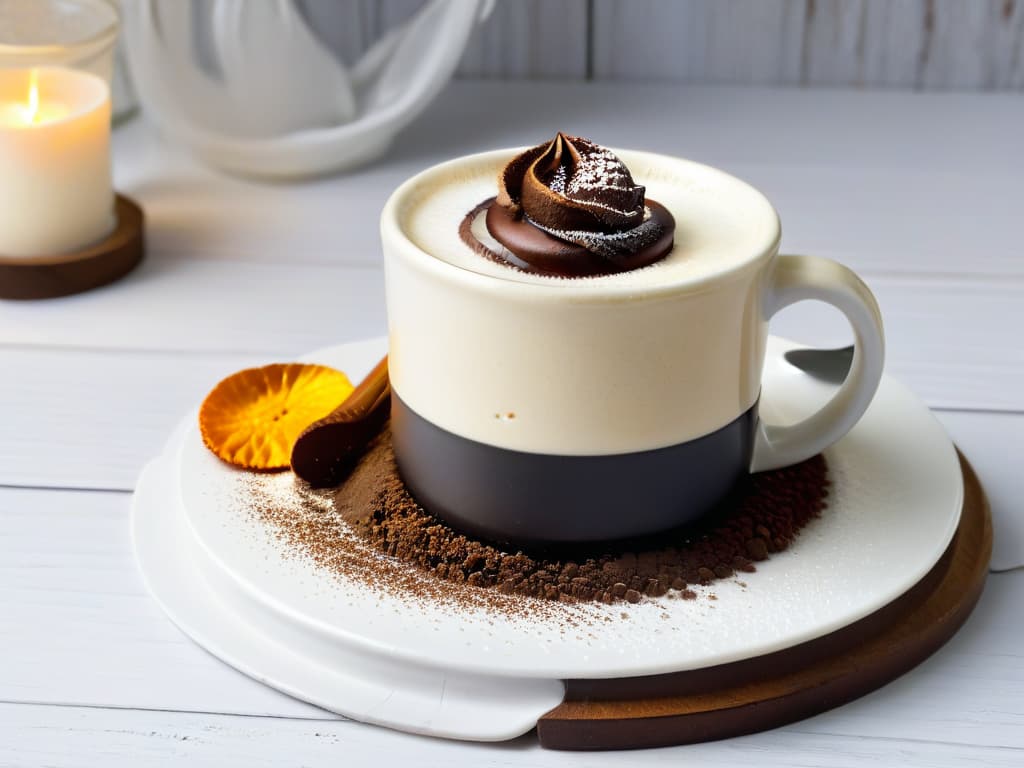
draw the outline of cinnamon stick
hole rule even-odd
[[[389,414],[390,390],[386,355],[338,407],[327,416],[306,428],[295,443],[291,457],[292,468],[296,475],[318,488],[337,486],[343,481],[371,439],[380,431]]]

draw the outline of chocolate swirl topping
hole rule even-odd
[[[533,271],[573,276],[614,273],[644,266],[665,256],[671,249],[675,222],[666,209],[650,200],[645,203],[645,187],[635,184],[629,170],[612,152],[586,139],[559,134],[551,141],[534,147],[514,158],[500,174],[498,196],[487,212],[487,230],[516,258],[513,265]]]

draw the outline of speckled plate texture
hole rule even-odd
[[[352,717],[417,732],[471,739],[507,739],[531,729],[537,718],[561,700],[563,679],[636,676],[695,669],[763,655],[819,637],[856,621],[899,597],[926,574],[946,549],[959,521],[963,488],[954,447],[924,404],[899,383],[885,377],[866,416],[846,437],[827,452],[833,484],[828,510],[805,528],[790,548],[757,565],[756,571],[699,588],[697,600],[655,599],[636,604],[525,607],[503,610],[391,593],[322,569],[287,549],[251,510],[251,479],[221,463],[204,448],[191,415],[171,440],[165,454],[146,468],[136,493],[133,518],[138,559],[153,592],[175,620],[202,645],[243,671],[291,694]],[[773,423],[795,421],[818,407],[834,390],[781,361],[789,342],[769,339],[761,415]],[[387,350],[384,339],[324,349],[306,359],[344,369],[357,381]]]

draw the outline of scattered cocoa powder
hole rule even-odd
[[[346,482],[332,493],[334,510],[344,524],[373,551],[446,582],[499,593],[570,603],[588,601],[637,603],[646,597],[696,598],[692,586],[755,571],[754,563],[788,547],[802,527],[825,509],[829,483],[825,458],[818,456],[795,466],[751,476],[729,501],[698,525],[644,538],[608,545],[563,547],[544,551],[511,550],[465,536],[424,510],[414,500],[399,477],[391,446],[390,432],[385,430],[371,445]],[[321,549],[326,545],[321,534],[314,546]]]

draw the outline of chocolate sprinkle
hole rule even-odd
[[[699,524],[646,538],[608,544],[566,547],[544,551],[509,551],[462,534],[420,507],[401,481],[393,455],[388,429],[375,439],[344,485],[329,493],[300,495],[315,513],[310,519],[276,508],[269,497],[258,505],[261,519],[276,528],[280,536],[322,565],[394,592],[404,589],[424,593],[423,583],[439,582],[475,595],[516,596],[563,603],[635,603],[654,598],[695,599],[693,587],[755,571],[755,563],[787,548],[805,525],[826,509],[829,484],[826,461],[820,455],[793,467],[752,475],[723,506]],[[424,579],[409,579],[406,574],[410,567]]]

